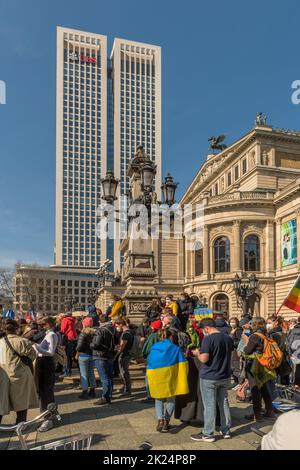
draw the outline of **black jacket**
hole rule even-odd
[[[177,302],[180,308],[181,314],[185,316],[189,316],[188,315],[193,313],[194,309],[194,307],[193,302],[191,298],[188,298],[184,300],[180,300]]]
[[[226,334],[230,334],[231,328],[225,320],[221,318],[217,318],[215,321],[216,325],[216,328],[222,333]]]
[[[159,306],[153,307],[154,306],[149,306],[146,311],[145,315],[149,320],[150,323],[154,322],[155,320],[159,319],[161,313],[161,309]]]
[[[146,338],[152,331],[150,327],[151,326],[139,325],[136,330],[135,334],[138,336]]]
[[[119,338],[117,332],[110,322],[103,324],[98,328],[97,328],[91,344],[91,349],[93,350],[93,354],[96,358],[107,359],[113,359],[115,354],[115,346],[119,343]]]
[[[239,344],[243,333],[243,329],[241,327],[237,327],[236,332],[232,335],[230,332],[230,336],[232,337],[234,345],[234,349],[236,350]]]
[[[77,352],[90,355],[93,355],[93,352],[91,348],[91,343],[95,334],[95,329],[89,328],[84,328],[80,334],[78,340],[77,345],[77,349],[76,347]]]

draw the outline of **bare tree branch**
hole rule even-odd
[[[0,294],[5,297],[12,298],[13,300],[15,299],[15,295],[13,285],[13,280],[14,272],[12,269],[4,267],[0,267]]]

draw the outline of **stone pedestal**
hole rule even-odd
[[[126,250],[124,254],[124,263],[122,273],[122,279],[126,282],[126,287],[124,295],[127,310],[127,314],[132,321],[137,322],[143,318],[147,309],[150,305],[153,299],[158,297],[158,293],[155,287],[155,279],[157,275],[154,262],[154,255],[152,248],[151,239],[147,240],[129,240],[130,249]]]

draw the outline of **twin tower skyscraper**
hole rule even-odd
[[[128,169],[129,162],[139,145],[143,145],[147,155],[157,164],[156,191],[160,195],[161,177],[161,48],[158,46],[115,38],[110,58],[108,57],[106,36],[65,28],[57,27],[57,60],[56,193],[56,229],[55,266],[75,268],[98,268],[106,258],[112,259],[114,272],[120,269],[119,241],[104,241],[97,238],[97,209],[101,202],[101,178],[105,177],[107,170],[112,169],[119,180],[118,196],[126,194],[129,186]]]

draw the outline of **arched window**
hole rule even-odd
[[[223,313],[224,315],[228,316],[229,308],[229,300],[226,294],[219,294],[215,296],[213,300],[213,310],[217,312]]]
[[[260,271],[260,241],[258,236],[256,235],[251,234],[246,237],[244,241],[244,267],[245,271]]]
[[[215,241],[214,246],[214,253],[215,269],[215,273],[231,272],[230,271],[230,242],[228,238],[226,237],[220,237]]]
[[[199,242],[197,242],[195,246],[195,276],[199,276],[200,275],[203,273],[203,248],[201,243]]]

